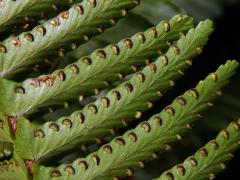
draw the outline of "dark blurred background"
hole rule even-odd
[[[218,19],[217,24],[216,35],[215,35],[213,40],[212,41],[218,42],[218,39],[221,39],[221,50],[219,54],[215,49],[215,51],[218,55],[217,57],[227,57],[237,58],[238,61],[240,61],[240,48],[239,44],[240,38],[239,31],[240,33],[240,2],[239,2],[235,5],[225,7],[223,17]],[[228,169],[219,175],[218,179],[224,180],[225,179],[240,179],[239,167],[240,159],[240,150],[238,150],[235,154],[235,158],[230,162],[229,167]],[[238,71],[236,84],[238,95],[237,93],[238,99],[240,96],[240,71]],[[223,36],[226,38],[222,38],[223,34],[227,34],[227,36]],[[240,102],[238,100],[238,106],[240,106]],[[229,26],[232,28],[227,28],[227,26]],[[230,45],[226,45],[226,43],[228,44]],[[234,85],[233,88],[235,88]],[[239,110],[238,113],[240,113]],[[236,27],[234,28],[231,27]]]
[[[200,75],[216,68],[220,64],[224,63],[228,59],[237,59],[240,63],[240,44],[239,46],[240,38],[240,1],[235,4],[229,5],[225,5],[223,8],[223,14],[219,17],[215,19],[215,30],[211,37],[209,42],[205,48],[205,50],[203,54],[195,64],[191,70],[193,72],[199,75],[192,76],[197,79],[199,78],[195,76],[202,76]],[[235,154],[234,159],[228,163],[228,168],[217,176],[217,180],[227,180],[225,179],[240,180],[240,171],[239,173],[240,168],[239,163],[240,165],[240,149]],[[233,103],[234,104],[236,103],[236,116],[240,114],[239,108],[240,106],[240,72],[238,68],[238,72],[232,81],[228,86],[226,90],[231,96],[232,98],[236,97]],[[235,108],[227,103],[225,104],[226,108],[231,108],[235,109]],[[229,121],[234,120],[234,114],[233,119],[229,119]],[[211,119],[206,119],[207,122]],[[228,102],[231,102],[230,98]],[[218,119],[216,116],[216,122]],[[221,111],[219,113],[221,116]]]

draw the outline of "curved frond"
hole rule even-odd
[[[196,153],[188,158],[181,164],[175,166],[171,169],[165,172],[158,178],[156,180],[176,179],[181,180],[193,180],[214,179],[217,173],[225,169],[227,167],[224,163],[232,158],[233,156],[232,152],[240,147],[240,121],[238,122],[233,122],[228,125],[228,127],[220,132],[215,139],[209,142],[203,147],[199,149]]]
[[[75,63],[68,66],[62,70],[58,70],[49,75],[45,75],[32,79],[26,79],[23,83],[19,84],[4,80],[0,81],[0,86],[4,87],[0,93],[4,94],[2,102],[3,111],[7,112],[13,115],[20,116],[28,113],[39,107],[57,100],[65,100],[73,97],[77,97],[81,94],[84,95],[94,93],[94,88],[104,88],[110,82],[118,79],[126,74],[131,73],[131,67],[136,68],[134,65],[144,64],[146,59],[156,57],[158,54],[158,50],[165,49],[167,45],[166,42],[175,40],[179,38],[179,32],[185,32],[193,26],[193,18],[184,15],[182,16],[176,16],[168,22],[164,21],[154,28],[150,29],[143,33],[136,34],[131,38],[124,39],[117,44],[110,45],[103,49],[99,49],[95,51],[90,55],[82,58]],[[13,100],[20,103],[12,104]]]
[[[131,168],[141,166],[143,160],[150,159],[155,153],[157,151],[161,152],[165,150],[168,150],[172,142],[177,139],[177,135],[184,132],[187,128],[191,128],[191,124],[197,119],[199,113],[206,109],[209,105],[218,95],[221,88],[227,83],[229,79],[234,73],[238,65],[238,61],[228,61],[225,65],[220,66],[217,71],[207,76],[205,80],[199,82],[195,88],[191,89],[179,97],[175,99],[173,103],[165,108],[161,113],[155,115],[147,121],[141,123],[134,129],[128,131],[122,136],[116,138],[109,143],[103,146],[96,152],[92,153],[85,158],[80,158],[76,160],[71,164],[67,164],[61,165],[57,168],[51,167],[36,166],[35,172],[36,174],[35,179],[38,180],[46,178],[65,179],[71,179],[73,180],[78,179],[85,180],[102,179],[106,180],[115,177],[129,175],[133,173]]]
[[[139,2],[136,0],[125,0],[121,1],[115,0],[85,0],[81,3],[75,5],[67,11],[62,12],[56,17],[36,27],[31,32],[25,32],[16,37],[10,37],[2,42],[0,44],[0,78],[3,78],[9,75],[15,71],[20,71],[24,66],[36,63],[39,60],[43,60],[47,56],[56,55],[56,49],[58,49],[60,53],[64,53],[67,49],[66,45],[68,44],[69,48],[77,46],[74,44],[69,44],[77,41],[82,42],[89,39],[91,37],[104,31],[104,28],[116,23],[116,20],[126,15],[127,11],[136,6]]]

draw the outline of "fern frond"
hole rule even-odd
[[[19,179],[24,180],[29,180],[30,178],[28,174],[28,172],[24,162],[17,154],[14,154],[13,158],[12,159],[8,161],[6,160],[2,162],[0,162],[0,179],[3,180],[15,180]]]
[[[123,83],[116,88],[107,93],[107,95],[98,99],[95,103],[87,105],[80,111],[74,112],[71,116],[61,118],[55,122],[48,122],[43,125],[32,124],[24,118],[18,122],[18,130],[16,136],[15,150],[23,157],[27,159],[33,159],[38,160],[44,156],[54,153],[64,147],[70,148],[73,144],[85,142],[95,138],[97,136],[105,135],[109,133],[109,128],[116,128],[123,125],[121,121],[122,119],[126,123],[134,118],[140,118],[142,112],[148,109],[152,106],[152,101],[161,97],[158,97],[173,85],[174,87],[174,80],[180,77],[185,69],[189,66],[190,60],[198,54],[198,48],[205,45],[212,30],[212,22],[208,20],[200,22],[196,29],[191,29],[186,36],[184,36],[179,40],[177,44],[171,47],[166,54],[157,59],[156,61],[145,68],[140,72],[135,74],[131,79]],[[46,135],[41,138],[33,136],[35,132],[41,132]],[[70,123],[69,125],[64,124],[63,122]],[[189,59],[187,63],[185,59]]]
[[[227,128],[220,132],[215,139],[209,142],[203,147],[198,150],[194,155],[188,158],[181,164],[175,166],[171,169],[165,172],[158,178],[155,180],[163,180],[167,179],[174,180],[172,179],[185,180],[189,180],[193,179],[195,180],[210,179],[214,179],[217,173],[225,169],[226,168],[225,161],[230,160],[233,156],[232,152],[240,147],[240,121],[238,122],[233,122],[229,124]]]
[[[224,65],[220,66],[218,70],[210,75],[204,80],[199,82],[197,86],[176,99],[170,106],[168,106],[159,114],[154,115],[149,121],[142,122],[134,129],[127,132],[122,136],[116,138],[109,143],[101,147],[98,151],[91,154],[84,158],[77,159],[71,164],[65,164],[55,168],[51,167],[35,166],[35,180],[48,179],[55,177],[57,179],[79,179],[83,180],[104,179],[104,180],[111,179],[116,176],[132,175],[132,171],[131,168],[141,166],[143,160],[151,158],[151,157],[157,149],[160,152],[168,149],[171,142],[177,139],[177,134],[182,133],[197,119],[197,114],[207,108],[209,103],[216,98],[220,89],[227,83],[229,79],[234,73],[238,65],[238,61],[229,61]]]
[[[94,88],[98,88],[105,87],[109,81],[118,79],[118,76],[124,73],[129,73],[132,65],[144,63],[146,58],[157,57],[157,49],[166,48],[166,41],[172,41],[179,38],[179,33],[189,30],[193,25],[193,19],[190,17],[182,15],[184,16],[177,16],[170,20],[170,22],[163,21],[156,27],[148,30],[144,33],[136,34],[131,38],[120,41],[117,45],[110,45],[105,48],[94,51],[90,56],[84,57],[75,63],[68,66],[62,70],[58,70],[49,75],[45,75],[32,79],[28,79],[21,84],[18,84],[5,80],[0,81],[0,85],[4,86],[4,90],[0,88],[0,93],[5,94],[1,103],[3,103],[1,107],[5,107],[2,111],[8,112],[14,115],[19,116],[26,114],[45,104],[58,100],[65,100],[73,97],[77,97],[81,94],[85,95],[88,93],[94,93]],[[16,104],[11,104],[12,100],[20,102]]]
[[[58,3],[53,1],[54,0],[40,0],[42,1],[36,0],[25,0],[9,1],[3,0],[5,1],[0,1],[0,33],[1,33],[7,29],[15,23],[22,22],[23,22],[25,17],[29,17],[40,16],[40,13],[49,10],[56,8],[61,4],[68,4],[72,1],[70,0],[59,0]]]
[[[5,77],[17,70],[18,72],[26,65],[35,63],[37,61],[43,59],[43,57],[47,55],[49,56],[55,54],[55,50],[57,49],[61,52],[65,52],[65,44],[72,43],[77,40],[80,41],[88,40],[89,38],[104,31],[104,28],[116,23],[115,21],[126,14],[128,10],[136,6],[139,2],[136,0],[125,0],[121,1],[115,0],[84,0],[82,3],[75,5],[67,11],[62,12],[58,16],[35,28],[29,32],[25,32],[16,37],[10,37],[2,42],[0,45],[0,78]]]

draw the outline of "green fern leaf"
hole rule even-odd
[[[232,152],[240,147],[240,121],[238,122],[234,122],[230,123],[228,127],[219,133],[217,137],[198,150],[194,155],[188,158],[181,164],[174,166],[172,169],[165,172],[158,178],[155,180],[170,180],[168,179],[188,180],[195,179],[193,180],[213,179],[216,177],[216,173],[220,172],[226,168],[224,162],[232,158],[233,156]]]
[[[143,33],[136,34],[130,39],[121,40],[117,45],[110,45],[105,48],[94,51],[90,56],[84,57],[75,63],[68,66],[63,70],[58,70],[49,75],[44,75],[37,78],[27,80],[20,84],[15,83],[5,80],[0,81],[0,86],[4,88],[0,89],[0,94],[4,94],[3,98],[1,102],[2,112],[7,112],[14,116],[20,116],[28,113],[43,105],[51,103],[52,101],[69,99],[73,97],[77,97],[81,94],[85,95],[94,93],[94,88],[101,88],[106,87],[105,84],[112,80],[117,80],[119,73],[130,73],[131,66],[136,64],[138,65],[144,63],[146,58],[157,57],[157,50],[166,48],[166,41],[171,41],[176,40],[179,36],[179,32],[184,32],[193,26],[193,19],[187,16],[176,16],[168,22],[164,21],[159,24],[156,28],[150,29]],[[12,104],[12,100],[20,102],[16,104]]]
[[[151,158],[153,152],[158,150],[160,152],[169,149],[170,143],[177,139],[177,134],[182,133],[197,119],[197,114],[207,108],[209,103],[216,98],[220,89],[227,83],[229,78],[233,75],[238,65],[238,61],[229,61],[224,65],[220,66],[218,70],[210,75],[204,80],[199,82],[199,83],[195,88],[188,91],[183,95],[177,98],[171,105],[166,107],[160,114],[155,115],[148,121],[142,122],[134,129],[127,132],[122,136],[116,138],[109,143],[101,147],[98,151],[91,154],[84,158],[77,159],[71,164],[65,164],[55,168],[50,167],[36,166],[35,173],[36,173],[35,178],[37,180],[54,177],[57,179],[79,179],[83,180],[104,179],[104,180],[111,179],[115,176],[131,175],[132,173],[131,167],[138,167],[143,160]]]
[[[53,1],[54,0],[41,0],[43,1],[35,0],[19,0],[15,1],[14,0],[10,1],[1,1],[0,4],[0,33],[4,32],[7,29],[15,23],[22,22],[24,21],[24,17],[29,17],[39,16],[42,11],[46,12],[47,11],[55,8],[56,9],[60,4],[63,5],[68,4],[72,1],[70,0],[59,0],[58,3]]]
[[[35,63],[39,60],[43,60],[43,57],[47,55],[54,55],[55,50],[59,49],[60,53],[65,52],[64,45],[71,43],[77,40],[79,41],[88,40],[90,37],[95,35],[104,31],[104,29],[112,24],[115,24],[115,20],[126,15],[127,11],[135,6],[139,3],[137,0],[123,0],[125,1],[111,0],[106,1],[104,0],[84,0],[82,3],[75,5],[67,11],[62,12],[58,16],[35,28],[32,31],[23,33],[16,37],[10,37],[2,42],[0,45],[0,78],[5,77],[17,70],[18,72],[26,65]]]

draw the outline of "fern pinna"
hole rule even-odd
[[[62,59],[72,51],[76,52],[80,51],[78,47],[92,37],[104,32],[105,29],[116,24],[119,19],[127,15],[131,9],[141,4],[139,0],[84,0],[80,3],[77,1],[63,0],[56,2],[51,0],[37,1],[8,1],[2,0],[0,4],[0,38],[6,39],[0,41],[0,172],[0,179],[6,180],[27,179],[79,179],[83,180],[98,179],[118,179],[125,176],[132,176],[135,168],[143,168],[145,162],[157,158],[163,151],[170,150],[173,142],[181,139],[181,134],[192,128],[192,124],[201,117],[201,112],[213,105],[212,101],[222,94],[221,89],[226,85],[238,66],[238,62],[234,60],[229,60],[187,92],[177,98],[159,113],[154,115],[148,120],[143,121],[142,114],[153,107],[155,101],[159,100],[167,91],[175,86],[175,81],[184,75],[185,70],[191,66],[195,57],[202,53],[204,46],[213,30],[213,24],[211,20],[206,20],[196,23],[192,17],[183,14],[177,15],[168,20],[163,20],[155,26],[102,48],[96,50],[61,69],[55,69],[54,64],[58,59]],[[236,149],[240,139],[239,129],[240,123],[236,122],[231,124],[212,141],[183,163],[164,173],[158,179],[198,179],[211,178],[224,167],[224,161],[231,157],[228,152]],[[101,147],[91,152],[85,157],[76,157],[70,163],[67,156],[68,152],[75,150],[82,151],[86,145],[94,147],[95,143],[101,143]],[[68,101],[75,102],[75,107],[79,99],[82,107],[72,108],[70,113],[61,117],[52,111],[51,107],[55,107],[56,111],[62,112],[62,104],[69,106]],[[40,74],[32,71],[32,67],[39,66],[45,62],[49,62],[51,69],[48,73]],[[23,32],[13,27],[20,27],[27,21],[33,21],[32,25],[37,25],[31,30]],[[117,130],[126,127],[137,119],[141,122],[133,129],[129,128],[124,134],[117,134]],[[47,109],[53,114],[51,118],[41,118],[47,114]],[[61,10],[60,14],[53,18],[50,17]],[[42,16],[43,11],[52,13]],[[206,162],[211,168],[205,168]],[[41,18],[50,19],[41,21]]]

